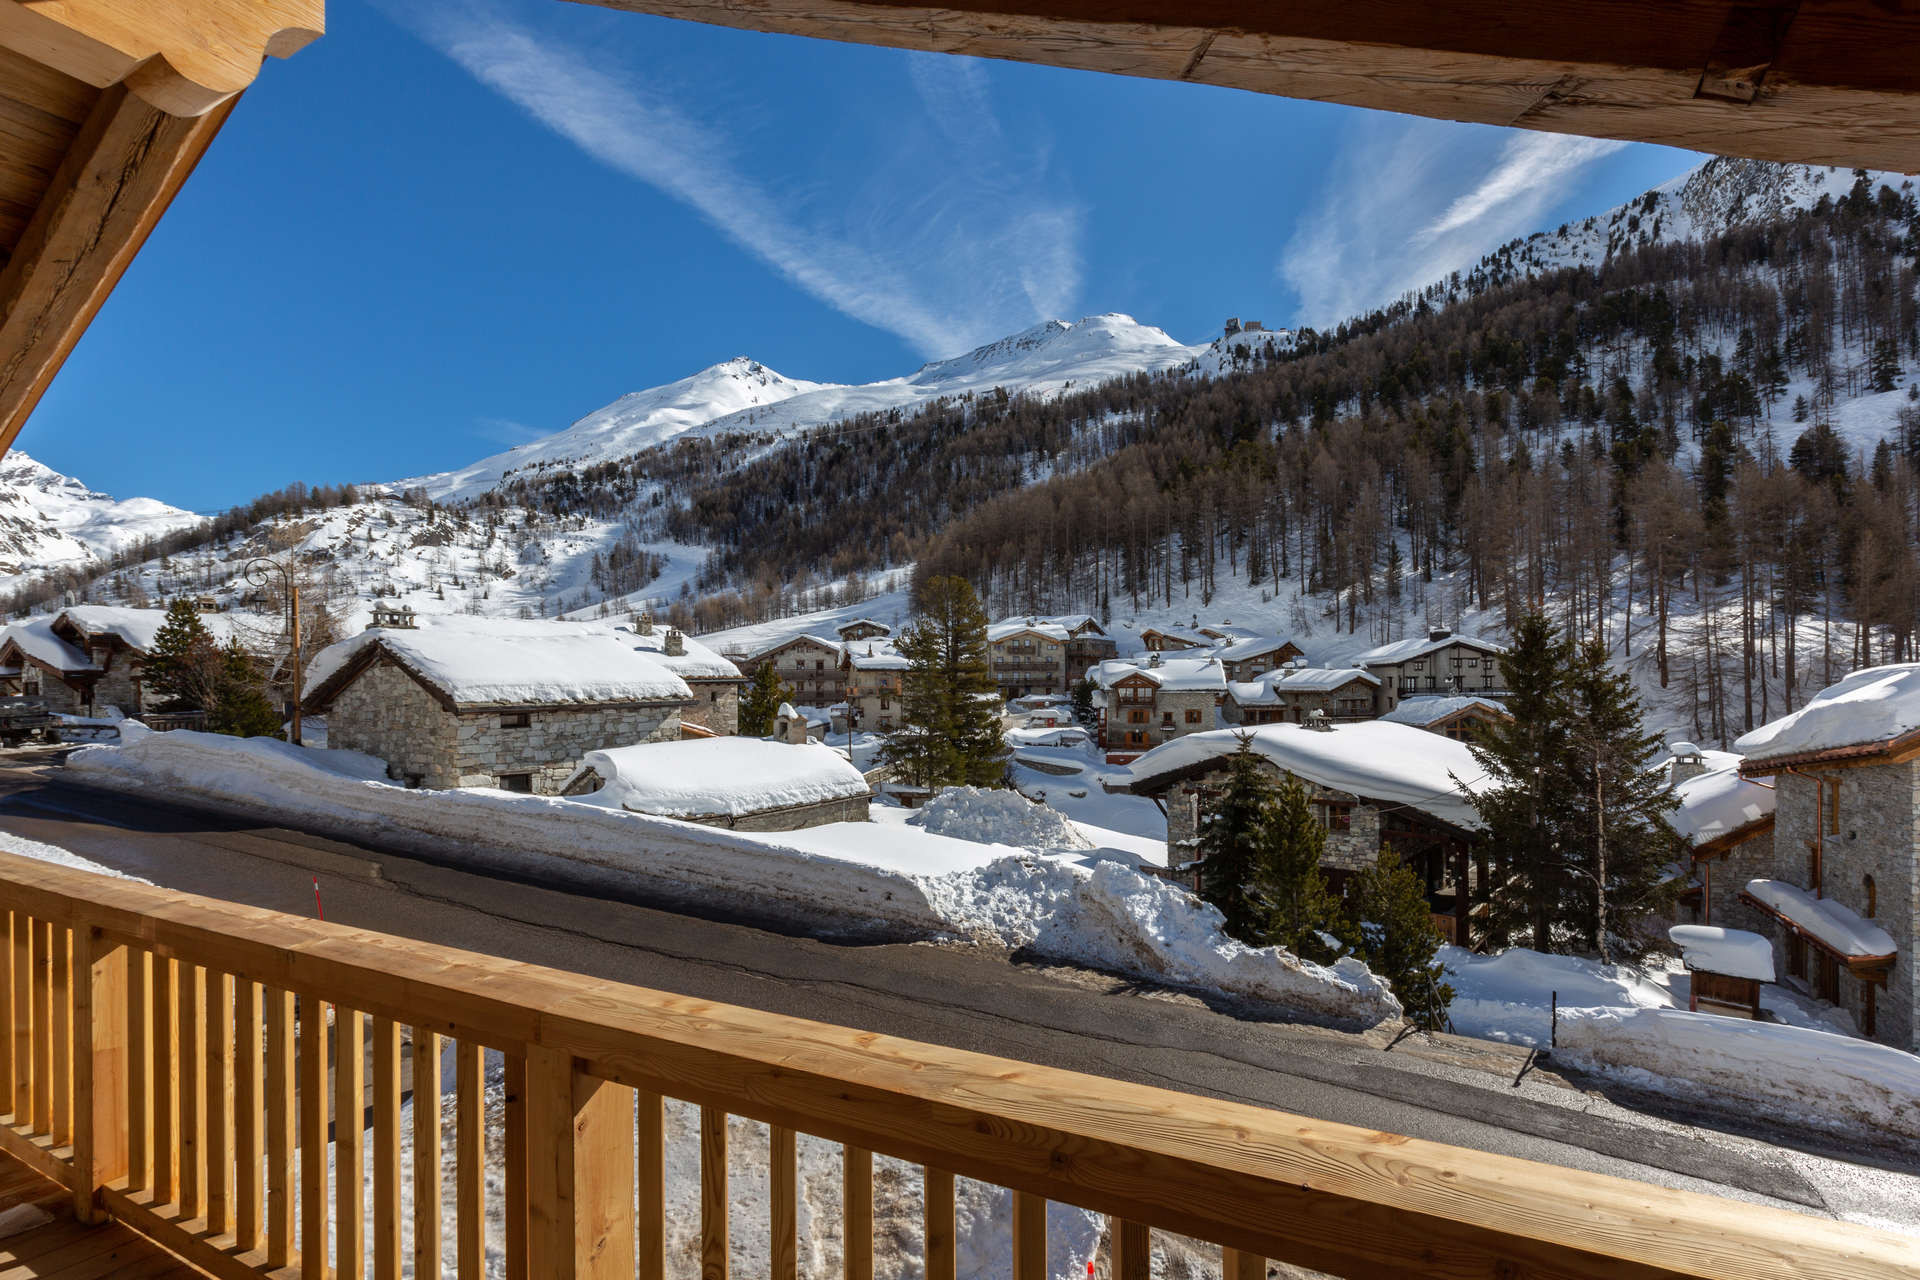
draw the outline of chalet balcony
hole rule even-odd
[[[1850,1277],[1908,1275],[1909,1240],[1828,1220],[671,995],[0,855],[0,1017],[13,1031],[1,1046],[0,1196],[63,1207],[72,1217],[0,1241],[14,1276],[376,1277],[485,1274],[486,1222],[503,1219],[507,1277],[662,1277],[667,1273],[663,1120],[667,1098],[699,1108],[702,1276],[727,1277],[731,1231],[768,1230],[773,1280],[795,1280],[800,1270],[796,1135],[841,1145],[846,1277],[872,1279],[877,1154],[919,1166],[925,1276],[954,1280],[956,1176],[1012,1190],[1011,1278],[1047,1277],[1046,1203],[1051,1199],[1109,1215],[1102,1251],[1111,1278],[1148,1280],[1153,1231],[1218,1245],[1225,1280],[1257,1280],[1272,1259],[1334,1275]],[[762,1123],[770,1215],[751,1224],[729,1221],[728,1173],[745,1155],[730,1115]],[[485,1105],[487,1062],[504,1072],[504,1107]]]

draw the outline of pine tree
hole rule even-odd
[[[1227,760],[1227,776],[1217,801],[1205,813],[1198,842],[1201,897],[1223,913],[1225,933],[1253,947],[1267,944],[1270,914],[1256,895],[1255,880],[1267,855],[1278,791],[1264,761],[1250,749],[1250,740],[1243,738],[1237,751]]]
[[[1561,852],[1564,818],[1573,806],[1575,781],[1570,763],[1572,712],[1562,685],[1572,661],[1571,646],[1542,615],[1529,613],[1513,624],[1514,644],[1501,663],[1510,693],[1505,704],[1511,719],[1493,722],[1468,746],[1490,782],[1468,797],[1483,824],[1496,864],[1489,922],[1490,941],[1503,944],[1513,930],[1529,931],[1534,949],[1550,952],[1554,944],[1554,925],[1564,917],[1570,882]]]
[[[793,700],[794,689],[781,680],[772,660],[768,659],[759,664],[746,690],[740,697],[737,716],[737,733],[751,737],[765,737],[774,731],[778,710],[781,704]]]
[[[163,711],[207,711],[216,702],[218,685],[224,674],[224,659],[192,600],[178,599],[170,603],[143,668],[144,681],[163,701]]]
[[[1389,982],[1408,1019],[1426,1030],[1449,1029],[1446,1010],[1455,992],[1444,980],[1447,969],[1435,959],[1442,940],[1433,925],[1424,883],[1390,846],[1383,846],[1374,864],[1358,872],[1348,884],[1346,939],[1371,969]]]
[[[996,786],[1004,781],[1006,771],[997,687],[988,664],[987,616],[971,584],[961,577],[937,576],[920,586],[918,615],[896,644],[910,664],[904,676],[903,715],[906,727],[891,737],[880,756],[907,781],[930,787],[953,785]]]
[[[1636,956],[1647,944],[1638,926],[1649,917],[1669,910],[1677,885],[1666,871],[1682,854],[1682,843],[1665,818],[1677,803],[1664,778],[1647,767],[1662,748],[1660,737],[1645,731],[1639,698],[1628,675],[1613,669],[1605,642],[1593,638],[1578,647],[1568,685],[1572,725],[1570,761],[1575,782],[1563,850],[1586,891],[1577,895],[1568,922],[1607,963],[1623,952]]]
[[[1871,358],[1869,371],[1871,390],[1884,393],[1895,390],[1899,369],[1899,358],[1897,343],[1891,337],[1883,337],[1876,343]]]
[[[267,693],[264,679],[257,663],[235,636],[221,652],[220,672],[207,722],[207,728],[213,732],[240,737],[277,736],[282,730],[282,718]]]
[[[1266,912],[1266,936],[1269,942],[1311,959],[1331,960],[1333,951],[1321,938],[1338,924],[1338,906],[1319,867],[1325,844],[1325,828],[1314,809],[1307,786],[1291,775],[1285,775],[1276,790],[1257,869],[1255,886]]]
[[[1096,723],[1095,692],[1096,687],[1092,681],[1082,677],[1071,686],[1071,703],[1073,716],[1081,724],[1090,728]]]

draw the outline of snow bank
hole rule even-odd
[[[1672,993],[1649,973],[1628,965],[1606,965],[1580,957],[1553,955],[1516,947],[1494,955],[1479,955],[1459,947],[1444,946],[1436,953],[1456,994],[1447,1012],[1457,1032],[1468,1036],[1543,1048],[1551,1042],[1551,1010],[1556,991],[1563,1018],[1569,1008],[1597,1006],[1667,1008],[1673,1005]]]
[[[744,814],[870,795],[870,785],[842,754],[819,744],[790,744],[736,736],[691,741],[641,744],[588,752],[574,778],[593,772],[604,782],[599,791],[577,798],[585,802],[675,818]]]
[[[1669,939],[1682,950],[1682,961],[1687,969],[1770,983],[1775,981],[1772,945],[1768,939],[1748,931],[1703,925],[1678,925],[1668,929]]]
[[[60,847],[33,840],[0,830],[0,852],[26,857],[68,868],[115,878],[135,880],[140,883],[149,883],[137,877],[131,877]]]
[[[84,747],[69,758],[69,774],[84,784],[205,804],[426,854],[483,872],[538,879],[559,876],[605,889],[837,935],[918,938],[965,936],[1027,950],[1042,959],[1079,963],[1179,986],[1201,988],[1342,1022],[1369,1024],[1397,1018],[1401,1009],[1384,983],[1356,960],[1320,967],[1276,948],[1250,949],[1224,936],[1220,914],[1184,890],[1098,855],[1038,853],[882,822],[833,824],[782,833],[733,832],[567,799],[490,790],[414,791],[385,782],[382,762],[358,753],[304,749],[270,739],[239,739],[186,731],[152,735],[130,720],[121,746]],[[1076,849],[1094,845],[1075,829]]]
[[[951,786],[942,791],[908,821],[926,831],[959,839],[1037,849],[1087,850],[1096,846],[1060,812],[1025,799],[1016,791]]]
[[[1809,892],[1785,881],[1754,878],[1744,887],[1746,893],[1841,953],[1853,957],[1880,957],[1894,955],[1897,949],[1892,936],[1834,899],[1816,898]]]
[[[1556,1058],[1653,1089],[1762,1107],[1792,1118],[1846,1128],[1863,1127],[1920,1139],[1920,1056],[1875,1043],[1811,1029],[1669,1009],[1562,1009]]]
[[[1860,670],[1823,690],[1798,710],[1737,738],[1733,748],[1751,759],[1767,759],[1887,741],[1920,728],[1920,664],[1899,664]]]

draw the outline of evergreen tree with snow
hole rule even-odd
[[[1899,369],[1899,359],[1897,343],[1890,337],[1883,337],[1876,342],[1870,361],[1869,372],[1871,391],[1883,393],[1895,390]]]
[[[259,665],[234,637],[220,653],[219,671],[211,704],[208,708],[207,728],[213,732],[239,737],[276,736],[282,731],[282,717],[269,695]]]
[[[1436,958],[1442,939],[1433,926],[1425,885],[1417,873],[1389,846],[1382,847],[1375,862],[1357,873],[1347,886],[1345,939],[1371,970],[1389,982],[1408,1019],[1427,1031],[1449,1029],[1446,1010],[1455,992],[1445,981],[1446,969]]]
[[[790,702],[794,696],[793,688],[781,680],[772,659],[761,661],[756,668],[752,679],[740,697],[737,714],[737,734],[750,737],[766,737],[774,731],[778,710],[782,703]]]
[[[1324,940],[1338,925],[1339,909],[1320,868],[1327,833],[1306,785],[1290,774],[1283,776],[1274,794],[1254,884],[1266,911],[1266,939],[1310,960],[1332,960],[1334,951]]]
[[[1255,891],[1255,880],[1266,860],[1277,797],[1276,785],[1261,757],[1252,752],[1248,738],[1242,738],[1239,748],[1228,760],[1225,781],[1217,801],[1204,810],[1197,848],[1200,896],[1223,913],[1225,933],[1251,946],[1265,945],[1268,934],[1268,912]]]
[[[905,780],[931,788],[952,785],[996,786],[1004,782],[1006,773],[998,691],[989,666],[986,613],[969,581],[957,576],[934,576],[918,587],[918,615],[896,644],[910,664],[904,675],[903,716],[906,727],[890,738],[880,757]]]
[[[192,600],[177,599],[168,604],[165,620],[157,631],[143,669],[144,684],[163,700],[160,708],[167,711],[207,711],[215,700],[217,687],[224,674],[224,659]]]

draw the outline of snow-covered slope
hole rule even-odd
[[[742,356],[665,386],[630,394],[582,418],[566,430],[453,471],[400,481],[396,489],[420,488],[439,502],[470,497],[494,487],[505,477],[549,467],[577,467],[622,458],[681,437],[743,433],[773,436],[808,430],[863,413],[916,406],[935,399],[1002,389],[1046,395],[1136,372],[1160,370],[1182,364],[1208,349],[1179,345],[1163,331],[1115,313],[1069,322],[1052,320],[960,356],[927,364],[909,375],[856,386],[791,379]]]
[[[82,482],[54,471],[15,448],[0,459],[0,578],[98,560],[139,541],[198,523],[200,516],[149,498],[119,499],[88,489]]]

